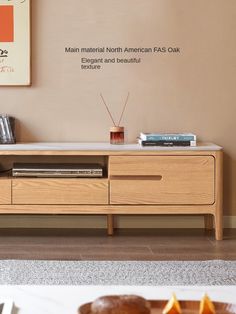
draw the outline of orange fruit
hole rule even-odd
[[[171,299],[169,300],[164,309],[162,313],[163,314],[181,314],[182,312],[180,305],[177,299],[175,294],[173,294]]]
[[[199,314],[214,314],[216,313],[215,308],[213,303],[207,295],[205,295],[202,299],[200,303],[200,307]]]

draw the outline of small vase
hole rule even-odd
[[[124,144],[124,127],[116,126],[115,127],[111,127],[110,130],[110,144],[116,144],[114,145]]]

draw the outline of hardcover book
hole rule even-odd
[[[141,131],[140,136],[140,137],[142,140],[149,141],[187,141],[196,141],[196,135],[191,133],[142,133]]]
[[[15,143],[14,132],[14,119],[6,115],[0,115],[0,144],[11,144]]]
[[[139,144],[143,146],[187,146],[196,146],[196,141],[184,141],[176,140],[174,141],[170,140],[161,140],[157,141],[145,140],[139,139]]]

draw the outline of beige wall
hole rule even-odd
[[[32,0],[32,40],[33,85],[29,88],[0,87],[0,111],[14,115],[20,122],[17,128],[19,141],[104,141],[108,139],[108,130],[111,124],[99,97],[99,93],[103,91],[117,120],[127,91],[131,94],[129,104],[122,124],[126,127],[127,141],[134,141],[140,130],[147,131],[193,131],[201,140],[214,142],[224,147],[225,153],[225,215],[236,215],[236,143],[235,139],[236,91],[236,35],[236,0],[231,0],[70,0]],[[99,71],[80,71],[79,54],[66,54],[64,50],[65,46],[105,46],[175,46],[181,48],[181,54],[165,55],[145,55],[140,65],[110,65]]]

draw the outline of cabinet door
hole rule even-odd
[[[109,163],[110,189],[110,200],[111,204],[151,204],[176,205],[213,204],[215,199],[214,192],[215,164],[215,160],[213,156],[126,156],[128,157],[111,156]]]
[[[108,179],[64,179],[34,178],[30,179],[26,178],[22,179],[18,178],[13,180],[12,187],[12,196],[13,204],[83,204],[108,204]]]
[[[0,178],[0,205],[6,205],[11,204],[11,179],[5,178]]]

